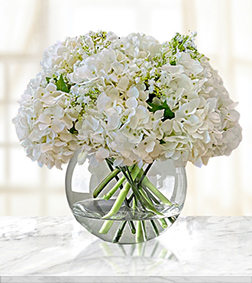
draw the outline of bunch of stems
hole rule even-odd
[[[113,167],[113,161],[109,159],[106,159],[107,164],[111,171],[100,183],[93,192],[93,197],[95,198],[99,196],[110,182],[115,178],[117,182],[111,190],[107,194],[103,195],[103,200],[108,200],[120,189],[119,193],[113,205],[108,213],[101,218],[105,220],[99,232],[106,235],[115,221],[110,218],[116,218],[116,215],[124,203],[126,207],[130,209],[133,215],[137,211],[147,211],[159,216],[158,220],[163,228],[167,228],[167,223],[163,214],[156,209],[156,205],[164,204],[170,206],[172,205],[171,201],[164,196],[153,184],[148,178],[147,174],[153,164],[148,165],[145,170],[143,168],[139,168],[137,164],[133,165],[134,166]],[[118,229],[113,241],[117,243],[120,239],[126,226],[127,222],[133,235],[134,233],[136,237],[136,242],[143,242],[146,234],[144,221],[138,220],[135,228],[135,226],[133,221],[123,221]],[[160,234],[154,220],[150,220],[152,227],[156,235]],[[122,173],[120,179],[118,173]]]

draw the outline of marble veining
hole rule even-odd
[[[252,217],[235,217],[180,217],[176,223],[166,232],[156,239],[143,244],[133,245],[121,245],[104,242],[98,239],[85,230],[72,217],[0,217],[0,270],[1,282],[134,282],[131,278],[138,278],[139,282],[146,282],[146,277],[151,277],[153,282],[213,282],[214,278],[225,277],[225,281],[217,282],[251,282],[252,270]],[[30,277],[38,281],[27,281]],[[78,281],[69,281],[68,277]],[[54,281],[56,275],[59,281]],[[203,277],[209,279],[203,281]],[[238,281],[231,281],[238,278]],[[102,277],[104,281],[99,281]],[[200,277],[202,281],[197,281]]]

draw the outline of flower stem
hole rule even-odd
[[[118,230],[116,235],[115,236],[113,240],[113,243],[118,243],[122,235],[124,229],[126,225],[127,221],[123,221],[125,222],[122,222]]]
[[[149,180],[146,176],[141,183],[146,187],[157,197],[165,204],[172,205],[171,201],[166,198]]]
[[[147,237],[146,232],[145,221],[142,220],[141,222],[142,222],[143,231],[145,238]]]
[[[157,236],[159,236],[159,232],[154,220],[150,220],[151,224],[156,235]]]
[[[113,220],[106,220],[103,224],[100,230],[99,229],[99,233],[103,234],[107,234],[111,227],[114,222]]]
[[[176,220],[176,218],[174,217],[168,217],[168,219],[171,223],[172,225]]]
[[[128,223],[131,230],[132,234],[135,234],[136,233],[136,229],[133,221],[129,221]]]
[[[133,197],[132,210],[135,211],[137,206],[137,202],[135,197]]]
[[[124,187],[120,192],[120,193],[117,198],[113,206],[109,212],[104,216],[101,218],[105,219],[108,218],[112,216],[118,212],[128,193],[130,188],[130,184],[127,182],[124,186]],[[138,166],[135,166],[131,173],[132,175],[132,177],[134,180],[137,176],[140,170]]]
[[[106,159],[106,162],[108,166],[111,171],[114,171],[114,169],[110,160]],[[115,178],[118,182],[119,181],[119,177],[117,176],[115,176]],[[121,184],[120,189],[122,189],[123,188]]]
[[[105,215],[101,218],[105,219],[110,217],[117,213],[121,207],[128,193],[130,188],[130,184],[127,182],[124,187],[120,192],[120,193],[114,203],[110,211]]]
[[[149,163],[147,167],[145,170],[146,171],[144,171],[141,169],[143,172],[143,173],[139,182],[140,186],[144,178],[147,174],[151,167],[153,163],[153,161],[150,165]]]
[[[142,223],[142,221],[137,221],[137,225],[136,236],[136,241],[137,243],[144,242],[145,239],[144,238]]]
[[[124,175],[116,184],[107,194],[103,196],[103,199],[108,200],[113,196],[115,192],[119,189],[124,182],[126,178],[125,177]]]
[[[149,198],[150,199],[155,203],[158,204],[160,204],[160,202],[147,188],[142,185],[143,186],[141,186],[144,191],[145,191]]]
[[[146,209],[146,206],[148,206],[148,204],[144,198],[143,198],[138,189],[138,188],[137,184],[133,181],[132,183],[131,179],[132,181],[132,177],[130,175],[129,177],[126,171],[128,171],[122,167],[121,166],[121,170],[124,175],[126,178],[128,182],[132,188],[134,196],[135,196],[135,200],[139,200],[140,203],[143,209]],[[139,172],[139,176],[141,173],[141,171],[138,166],[135,166],[140,170]]]
[[[114,177],[118,175],[120,171],[119,169],[115,169],[115,170],[110,173],[110,174],[106,176],[96,188],[93,193],[93,197],[96,198],[101,192],[105,187]]]
[[[124,201],[126,206],[126,207],[132,210],[132,216],[136,210],[141,209],[150,211],[157,215],[165,217],[164,215],[156,209],[155,204],[163,203],[164,204],[172,205],[171,201],[164,196],[152,183],[146,176],[152,164],[148,165],[145,170],[135,165],[131,167],[117,167],[114,169],[109,159],[107,162],[111,172],[107,177],[102,180],[102,181],[93,193],[94,197],[97,197],[107,184],[114,178],[116,178],[117,182],[115,186],[105,195],[104,194],[103,199],[108,200],[112,197],[119,188],[121,188],[120,192],[109,212],[101,218],[106,220],[103,224],[99,232],[106,235],[114,222],[110,217],[114,216],[120,209]],[[119,227],[113,240],[113,242],[118,243],[124,232],[127,222],[132,233],[132,234],[136,234],[136,242],[143,242],[146,236],[145,225],[145,224],[142,220],[136,221],[136,228],[133,221],[123,221]],[[159,231],[155,221],[154,220],[150,220],[151,225],[156,235],[159,236]],[[168,225],[164,217],[156,220],[159,221],[163,229],[167,229]],[[126,198],[131,187],[132,193],[130,197]],[[118,175],[119,171],[123,173],[123,175],[119,180]]]
[[[169,226],[168,225],[165,219],[166,218],[160,218],[162,219],[158,219],[161,223],[162,228],[165,229]]]
[[[145,192],[141,187],[139,187],[139,191],[141,195],[142,195],[148,204],[152,206],[153,204],[150,198],[148,198],[147,194]]]
[[[151,201],[146,195],[144,191],[140,188],[139,187],[139,192],[142,197],[142,199],[139,199],[141,203],[142,201],[146,207],[151,211],[155,213],[156,215],[165,216],[162,213],[157,210],[156,209]]]
[[[129,203],[129,205],[134,197],[134,194],[132,193],[128,200]]]

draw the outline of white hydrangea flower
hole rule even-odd
[[[19,109],[19,113],[13,120],[16,127],[17,134],[21,142],[21,144],[25,149],[28,157],[30,157],[33,161],[37,161],[41,167],[44,164],[50,168],[55,165],[57,168],[61,168],[62,163],[68,162],[73,155],[78,146],[75,136],[70,133],[69,130],[72,126],[72,122],[75,121],[75,117],[72,117],[66,110],[66,98],[62,92],[57,90],[54,84],[50,83],[45,87],[43,87],[43,77],[41,77],[41,84],[34,84],[34,81],[31,81],[23,98],[20,102],[21,106]]]
[[[176,34],[171,41],[160,44],[155,38],[141,34],[133,33],[125,37],[119,37],[113,33],[100,32],[90,32],[85,35],[66,39],[62,42],[58,42],[46,50],[41,64],[43,70],[35,79],[31,80],[20,102],[19,114],[13,119],[17,134],[29,157],[41,165],[45,164],[50,168],[54,166],[60,168],[62,163],[67,163],[77,148],[81,150],[79,161],[83,162],[87,157],[93,167],[107,158],[111,158],[116,166],[151,163],[155,160],[171,158],[179,166],[184,165],[189,161],[196,165],[207,164],[210,157],[230,154],[241,142],[241,128],[239,124],[239,113],[235,110],[236,104],[230,98],[217,71],[213,70],[207,58],[198,52],[194,43],[195,33],[192,37]]]

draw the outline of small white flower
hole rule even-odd
[[[139,93],[138,89],[134,86],[135,87],[131,87],[127,92],[128,97],[129,97],[132,98],[130,97],[138,98],[139,97]]]
[[[127,99],[126,102],[126,106],[129,108],[136,108],[138,106],[138,102],[136,98],[135,97],[131,97]]]
[[[100,162],[104,161],[104,159],[109,157],[109,151],[107,149],[100,147],[97,151],[95,156],[97,161]]]
[[[108,131],[117,130],[120,125],[120,118],[119,114],[115,111],[112,111],[114,112],[109,115],[108,116],[108,120],[106,128]],[[108,113],[110,111],[107,111],[107,115]]]
[[[119,81],[117,87],[118,90],[121,91],[126,91],[127,88],[129,83],[129,79],[126,77],[122,77]]]

